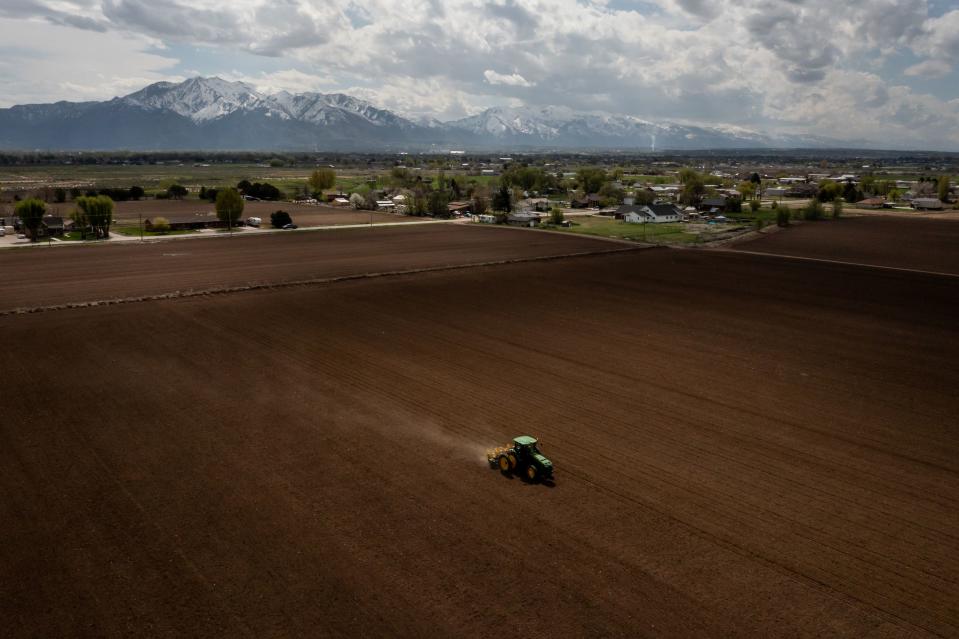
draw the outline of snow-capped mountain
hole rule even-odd
[[[393,148],[441,148],[480,149],[607,148],[648,150],[826,146],[814,138],[774,137],[736,127],[703,127],[669,123],[655,123],[630,116],[576,112],[564,107],[495,107],[470,117],[446,123],[431,119],[413,121],[349,95],[313,93],[261,93],[249,84],[214,78],[192,78],[181,83],[158,82],[134,93],[103,102],[22,105],[0,110],[0,148],[69,150],[74,149],[125,149],[148,150],[175,149],[246,150],[383,150]]]
[[[564,107],[493,107],[473,116],[445,124],[448,128],[514,145],[595,148],[636,148],[644,150],[782,147],[787,146],[823,146],[824,141],[809,137],[800,139],[793,136],[772,136],[740,127],[706,127],[665,122],[655,123],[634,116],[577,112]]]
[[[369,103],[344,94],[330,94],[312,93],[294,94],[284,91],[266,98],[269,106],[287,117],[315,124],[327,125],[342,122],[349,115],[358,116],[374,126],[385,127],[394,126],[403,129],[415,127],[413,123],[387,110],[377,108]]]
[[[266,107],[267,98],[261,95],[250,85],[240,82],[230,82],[215,78],[192,78],[178,84],[166,82],[157,83],[119,99],[127,104],[153,110],[169,110],[199,123],[220,118],[240,110],[248,110]]]

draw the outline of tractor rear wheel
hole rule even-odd
[[[536,481],[538,474],[538,469],[533,465],[529,465],[526,470],[526,475],[529,481]]]
[[[498,465],[500,470],[504,473],[508,473],[511,469],[510,460],[506,455],[501,455],[498,460]]]

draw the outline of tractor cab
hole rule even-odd
[[[536,438],[529,436],[520,436],[513,439],[514,448],[520,455],[529,456],[539,455],[540,453],[537,446],[538,442]]]

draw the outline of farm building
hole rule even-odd
[[[162,217],[169,222],[169,228],[171,231],[186,230],[198,230],[208,228],[226,228],[228,225],[211,214],[197,214],[193,215],[171,216],[156,216],[153,218],[148,218],[144,220],[144,230],[149,232],[154,231],[153,220]]]
[[[582,198],[578,199],[574,199],[571,203],[571,208],[599,208],[603,198],[597,194],[589,194]]]
[[[942,210],[944,207],[942,201],[937,198],[914,198],[911,203],[913,207],[918,210]]]

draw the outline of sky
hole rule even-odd
[[[160,80],[177,81],[199,75],[246,81],[263,90],[344,92],[413,118],[457,119],[493,106],[563,106],[578,110],[632,115],[650,120],[737,127],[776,133],[804,133],[898,148],[959,150],[959,0],[405,0],[1,0],[0,15],[0,105],[110,99]]]

